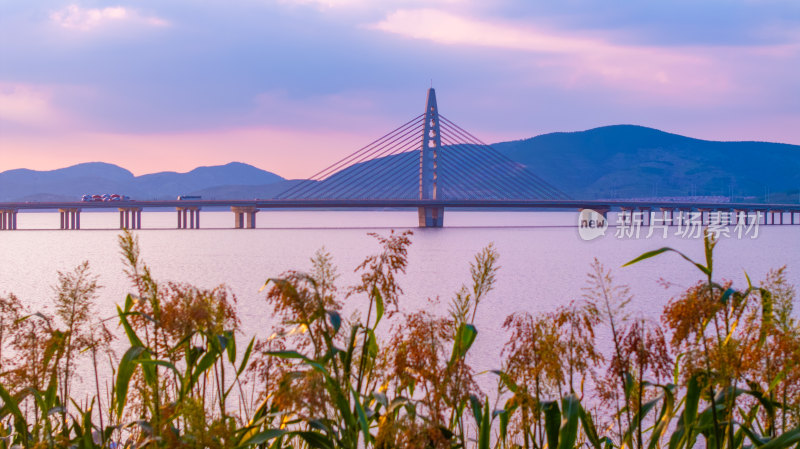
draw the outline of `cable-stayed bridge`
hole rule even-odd
[[[790,204],[673,202],[664,200],[642,201],[574,200],[533,173],[526,167],[508,158],[439,113],[434,88],[428,91],[424,112],[355,152],[321,170],[309,178],[297,183],[272,199],[236,200],[207,200],[86,202],[48,202],[0,203],[0,230],[17,230],[17,213],[22,210],[59,210],[60,216],[59,229],[80,229],[81,210],[119,209],[119,228],[142,229],[142,209],[176,208],[178,229],[196,229],[200,227],[200,209],[229,207],[234,214],[234,228],[256,228],[256,212],[273,209],[417,208],[420,227],[443,227],[445,208],[471,208],[488,209],[509,208],[571,210],[591,209],[604,215],[613,208],[631,216],[638,211],[648,220],[659,209],[662,219],[672,224],[685,223],[690,213],[699,215],[702,224],[710,223],[712,212],[726,211],[732,213],[735,221],[753,222],[751,213],[758,212],[755,219],[765,224],[791,224],[800,223],[800,204]]]
[[[366,200],[427,200],[454,204],[461,201],[506,202],[513,200],[567,200],[568,196],[531,172],[527,168],[503,155],[439,113],[435,91],[432,87],[428,93],[424,112],[355,152],[325,168],[309,178],[278,195],[279,200],[351,200],[355,202]],[[419,206],[420,226],[439,227],[443,224],[444,206]]]

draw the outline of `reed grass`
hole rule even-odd
[[[795,290],[786,282],[785,267],[772,271],[760,285],[750,282],[742,290],[718,279],[714,269],[714,239],[704,238],[705,261],[698,262],[668,247],[637,256],[626,266],[674,253],[696,267],[702,280],[668,302],[658,321],[629,312],[632,296],[598,260],[592,264],[582,296],[555,310],[511,314],[503,324],[510,337],[498,354],[503,364],[491,373],[475,373],[469,350],[480,336],[477,322],[492,293],[499,271],[497,251],[491,244],[478,253],[470,268],[471,282],[456,292],[442,316],[434,306],[411,312],[399,308],[405,294],[397,281],[406,272],[411,232],[374,235],[381,250],[355,268],[359,283],[342,289],[332,256],[322,249],[312,258],[310,271],[291,271],[267,280],[262,291],[277,324],[269,333],[242,340],[235,296],[225,285],[206,290],[187,284],[157,281],[141,258],[137,237],[126,231],[118,239],[132,289],[111,318],[99,319],[96,306],[101,289],[87,262],[57,278],[52,314],[28,310],[14,294],[0,299],[0,448],[365,448],[686,449],[700,447],[719,449],[765,449],[800,448],[800,327],[794,317]],[[90,366],[94,394],[83,401],[73,396],[79,366]],[[498,390],[489,394],[478,387],[477,375],[496,377]],[[601,351],[595,336],[602,329],[611,335],[610,351]],[[535,300],[535,293],[519,292],[520,300]],[[345,305],[360,312],[344,317]],[[111,348],[125,346],[121,355]]]

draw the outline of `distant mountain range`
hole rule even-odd
[[[800,146],[765,142],[720,142],[695,139],[640,126],[617,125],[597,128],[580,132],[546,134],[523,140],[499,143],[492,146],[509,157],[525,165],[536,174],[563,190],[575,199],[709,196],[731,198],[742,201],[764,201],[797,203],[800,199]]]
[[[135,176],[129,171],[115,165],[101,162],[92,162],[50,171],[37,171],[25,169],[10,170],[0,173],[0,201],[62,201],[77,200],[84,194],[120,193],[139,200],[175,198],[179,195],[205,194],[222,199],[235,198],[271,197],[286,188],[282,177],[246,164],[235,162],[220,166],[200,167],[186,173],[164,172]],[[242,196],[244,192],[249,192],[249,196]]]
[[[496,143],[493,147],[573,198],[590,199],[674,197],[705,196],[722,200],[788,202],[800,202],[800,146],[762,142],[721,142],[700,140],[633,125],[616,125],[569,133],[550,133],[524,140]],[[178,195],[199,195],[209,199],[271,198],[299,181],[285,179],[273,173],[242,163],[235,162],[220,166],[199,167],[187,173],[163,172],[139,176],[113,164],[91,162],[51,171],[16,169],[0,173],[0,201],[18,201],[75,200],[84,194],[121,193],[140,200],[174,198]],[[359,171],[350,169],[334,176],[345,176]]]

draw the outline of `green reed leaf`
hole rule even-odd
[[[662,248],[644,253],[632,260],[622,265],[623,267],[632,265],[646,259],[651,258],[663,253],[668,252],[673,252],[677,254],[697,267],[701,271],[706,275],[710,275],[711,273],[710,269],[703,265],[696,262],[683,253],[672,248],[668,247],[662,247]]]
[[[140,356],[146,352],[145,348],[141,346],[133,346],[128,349],[120,361],[117,370],[117,377],[115,385],[116,398],[116,408],[117,416],[122,416],[123,411],[127,401],[127,395],[130,381],[138,365],[137,360]]]
[[[285,435],[289,432],[284,430],[278,429],[267,429],[267,430],[257,433],[251,436],[237,446],[237,449],[261,444],[281,436]]]
[[[474,342],[477,335],[477,330],[473,324],[462,323],[458,329],[455,336],[453,349],[449,365],[454,364],[459,359],[464,357]]]
[[[577,440],[580,403],[578,399],[574,394],[570,394],[562,399],[562,424],[560,430],[558,449],[573,449]]]
[[[545,417],[545,430],[548,446],[549,449],[558,448],[561,420],[561,414],[559,408],[558,403],[554,401],[542,402],[542,407]]]
[[[479,429],[478,442],[478,449],[490,449],[491,425],[491,413],[489,407],[489,401],[487,396],[484,402],[484,407],[482,413],[482,418]]]

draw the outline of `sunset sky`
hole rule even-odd
[[[17,168],[52,169],[89,161],[113,162],[138,174],[242,161],[290,178],[307,176],[422,112],[426,90],[433,82],[442,113],[483,140],[493,142],[530,137],[547,132],[582,130],[610,124],[631,123],[705,139],[778,141],[800,145],[800,2],[769,0],[548,1],[408,0],[238,0],[0,1],[0,171]]]

